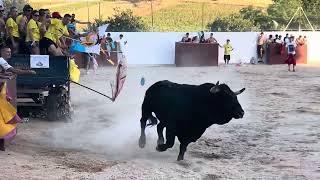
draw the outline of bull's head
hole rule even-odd
[[[218,97],[221,104],[217,105],[222,108],[225,113],[236,119],[243,118],[244,114],[244,111],[238,101],[237,96],[238,95],[245,91],[245,88],[242,89],[238,91],[234,92],[225,84],[221,84],[220,86],[218,81],[217,84],[210,89],[210,93],[211,93],[218,96],[214,96],[217,97]]]

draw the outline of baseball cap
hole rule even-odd
[[[60,12],[53,12],[52,14],[52,18],[58,18],[58,19],[63,17],[58,13]]]

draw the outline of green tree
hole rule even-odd
[[[249,23],[253,24],[253,29],[260,28],[264,31],[271,30],[280,30],[284,29],[289,22],[291,18],[295,15],[295,16],[290,24],[289,29],[298,29],[299,27],[304,28],[310,29],[309,24],[302,12],[295,14],[300,6],[302,7],[307,16],[314,28],[320,28],[320,16],[318,12],[320,8],[320,0],[273,0],[273,4],[272,4],[267,8],[267,12],[264,12],[260,9],[254,8],[251,6],[241,9],[238,14],[234,14],[230,16],[216,19],[213,23],[208,25],[214,30],[221,31],[238,31],[242,29],[246,30],[250,29]],[[242,23],[238,25],[238,26],[234,23]]]
[[[320,1],[318,0],[302,0],[302,6],[306,13],[308,18],[314,27],[314,28],[319,29],[320,27],[320,17],[319,13],[320,5]]]
[[[255,26],[253,22],[247,19],[244,19],[243,16],[242,16],[238,14],[232,14],[232,15],[224,17],[219,17],[215,19],[215,21],[209,24],[208,23],[208,28],[212,30],[211,31],[229,32],[236,31],[240,32],[243,31],[257,31],[259,30],[259,26]]]
[[[18,11],[18,12],[22,12],[22,10],[24,6],[25,4],[26,6],[26,0],[3,0],[4,8],[5,6],[5,11],[8,12],[12,6],[13,6],[17,7]]]
[[[320,8],[320,1],[318,0],[273,0],[274,2],[273,4],[268,7],[267,11],[270,18],[275,21],[278,22],[280,27],[283,28],[286,26],[295,13],[299,7],[302,7],[308,18],[313,26],[316,28],[320,27],[320,22],[319,20],[320,16],[318,12]],[[300,24],[302,29],[303,28],[310,28],[308,22],[302,12],[298,12],[295,17],[292,21],[289,27],[291,29],[298,29]]]
[[[136,16],[134,16],[132,10],[128,9],[121,11],[120,9],[116,8],[115,9],[115,14],[111,17],[108,18],[105,22],[110,24],[108,29],[111,31],[115,31],[120,32],[124,31],[125,32],[131,32],[142,31],[146,30],[146,27],[141,18],[142,17]]]
[[[279,28],[284,28],[288,23],[297,10],[301,5],[301,0],[272,0],[275,2],[269,6],[267,10],[267,12],[269,16],[271,19],[279,24]],[[298,28],[298,24],[297,22],[298,18],[294,18],[291,25],[292,28]]]
[[[137,32],[146,30],[147,28],[140,16],[134,16],[132,10],[128,9],[122,11],[118,8],[114,8],[115,13],[112,17],[108,17],[107,20],[105,20],[95,19],[94,23],[90,25],[88,29],[84,29],[84,31],[96,31],[98,27],[104,24],[109,24],[107,31],[120,32]]]
[[[245,19],[250,20],[256,27],[260,27],[263,31],[265,30],[274,29],[276,28],[275,25],[268,15],[268,14],[264,12],[260,9],[250,6],[245,8],[244,8],[239,11],[240,15]]]

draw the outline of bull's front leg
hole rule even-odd
[[[188,143],[181,143],[180,145],[180,149],[179,154],[177,160],[178,161],[183,160],[184,159],[184,155],[187,149]]]
[[[173,128],[168,128],[167,126],[166,131],[166,143],[164,144],[158,144],[156,148],[157,151],[161,152],[165,151],[169,148],[172,148],[174,144],[175,140],[175,130],[174,132]]]

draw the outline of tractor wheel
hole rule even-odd
[[[70,100],[67,90],[63,87],[59,87],[49,91],[49,95],[48,95],[46,103],[47,115],[48,120],[53,121],[61,120],[68,121],[70,120],[70,113],[71,109],[69,100]]]

